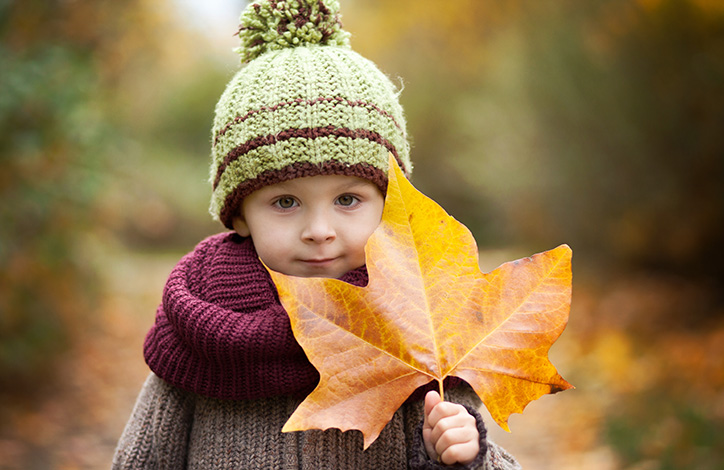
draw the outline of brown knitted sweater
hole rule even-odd
[[[301,400],[288,397],[276,397],[252,400],[223,400],[205,397],[173,387],[151,373],[144,386],[118,446],[112,469],[162,469],[166,470],[185,469],[331,469],[335,470],[469,468],[492,470],[508,470],[521,469],[515,459],[492,442],[487,441],[487,452],[469,467],[445,467],[428,460],[421,442],[422,402],[408,402],[399,409],[374,443],[366,450],[362,451],[362,434],[357,431],[340,432],[335,430],[281,433],[281,428]],[[445,393],[447,399],[469,406],[479,406],[478,398],[466,384]]]

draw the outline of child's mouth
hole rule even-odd
[[[326,266],[332,263],[335,259],[336,258],[326,258],[322,259],[313,259],[303,260],[304,263],[311,266],[322,267]]]

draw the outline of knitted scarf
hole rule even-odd
[[[167,382],[182,389],[213,398],[240,400],[266,398],[281,395],[304,397],[314,389],[320,377],[293,336],[288,315],[279,302],[276,289],[268,273],[259,260],[250,238],[243,238],[231,231],[212,236],[199,243],[193,251],[182,258],[172,271],[164,288],[162,303],[157,310],[155,323],[147,335],[144,344],[144,357],[152,371]],[[365,286],[368,280],[366,269],[362,267],[348,273],[341,279],[357,286]],[[435,387],[429,386],[418,390],[410,399],[420,399],[425,391]],[[459,384],[453,380],[450,386]]]

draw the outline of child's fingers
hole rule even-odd
[[[466,444],[472,442],[477,443],[479,437],[476,428],[469,426],[463,427],[453,427],[440,432],[438,426],[432,431],[431,439],[435,444],[435,449],[436,453],[441,454],[447,449],[460,444]]]
[[[479,445],[477,441],[473,442],[472,441],[451,446],[447,448],[442,452],[438,454],[440,457],[440,461],[446,465],[452,465],[458,463],[465,465],[473,461],[479,452]]]
[[[452,441],[451,439],[456,438],[460,439],[473,438],[477,439],[477,424],[475,418],[471,415],[460,405],[447,402],[442,402],[435,406],[431,411],[428,417],[428,423],[431,430],[430,439],[436,444],[442,442],[447,446],[461,441]],[[457,432],[457,430],[467,430],[467,436]]]
[[[475,418],[461,405],[453,403],[440,401],[438,396],[438,400],[429,399],[432,406],[428,408],[428,398],[426,397],[426,419],[423,431],[423,436],[425,440],[426,449],[431,458],[439,458],[444,464],[468,463],[476,457],[479,451],[479,435]]]
[[[431,425],[429,418],[429,414],[434,407],[442,401],[438,393],[434,391],[430,391],[425,395],[424,410],[424,422],[422,431],[424,444],[429,457],[437,459],[438,455],[435,450],[434,443],[431,438],[433,425]]]
[[[431,399],[431,408],[428,410],[426,398],[426,411],[425,409],[426,418],[431,427],[434,427],[443,419],[451,418],[451,423],[457,423],[461,420],[469,423],[470,422],[475,423],[475,418],[471,416],[463,406],[459,404],[450,402],[440,401],[438,395],[438,400],[434,404]]]
[[[429,424],[428,417],[430,413],[436,405],[442,402],[440,395],[435,391],[429,391],[426,395],[424,404],[425,408],[424,413],[424,417],[425,425]]]

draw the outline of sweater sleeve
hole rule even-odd
[[[150,374],[138,397],[131,416],[119,441],[113,460],[112,470],[169,469],[186,469],[186,464],[188,438],[191,426],[194,403],[193,395],[168,384],[154,374]]]
[[[466,384],[462,384],[446,392],[446,399],[452,402],[462,404],[476,420],[480,438],[480,452],[474,461],[467,465],[460,465],[448,466],[431,460],[426,452],[422,436],[424,413],[420,402],[416,404],[415,412],[409,413],[407,421],[409,468],[413,470],[459,469],[464,470],[520,470],[521,468],[515,458],[487,438],[487,430],[484,425],[483,418],[477,410],[483,405],[473,390]]]

